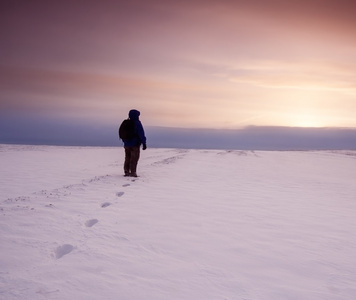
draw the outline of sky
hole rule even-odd
[[[141,110],[141,120],[145,126],[177,128],[209,128],[229,130],[246,128],[250,126],[356,128],[356,17],[356,2],[352,0],[288,0],[220,0],[174,1],[168,0],[92,1],[47,1],[3,0],[0,5],[0,100],[2,135],[16,133],[20,122],[28,129],[34,127],[47,130],[53,126],[77,128],[87,126],[95,128],[116,128],[131,108]]]

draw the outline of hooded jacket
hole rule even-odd
[[[139,146],[142,144],[146,144],[146,139],[143,127],[141,121],[139,120],[140,112],[137,110],[134,109],[129,111],[129,118],[134,121],[135,138],[128,140],[124,140],[124,146],[129,146],[127,147],[134,146]]]

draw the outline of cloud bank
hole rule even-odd
[[[311,128],[289,127],[274,127],[252,126],[234,130],[178,128],[158,127],[147,126],[145,129],[149,147],[156,148],[216,149],[266,150],[341,150],[356,149],[356,129],[344,128]],[[97,123],[69,122],[65,123],[61,120],[26,118],[18,118],[15,123],[10,117],[2,117],[0,121],[0,143],[9,144],[33,144],[79,146],[123,146],[122,142],[119,140],[117,132],[119,124],[115,125],[104,125]]]

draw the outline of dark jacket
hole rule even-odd
[[[146,139],[143,127],[141,121],[139,120],[140,112],[137,110],[130,110],[129,114],[129,118],[134,121],[135,135],[136,136],[132,139],[128,140],[124,140],[124,146],[139,146],[142,144],[146,144]]]

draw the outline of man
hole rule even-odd
[[[137,177],[137,173],[136,171],[138,162],[140,155],[140,147],[142,143],[142,150],[146,150],[147,146],[146,145],[146,139],[143,127],[141,121],[139,120],[140,112],[134,109],[129,111],[129,118],[133,124],[133,128],[134,132],[133,137],[123,140],[124,144],[125,154],[124,168],[125,176]]]

